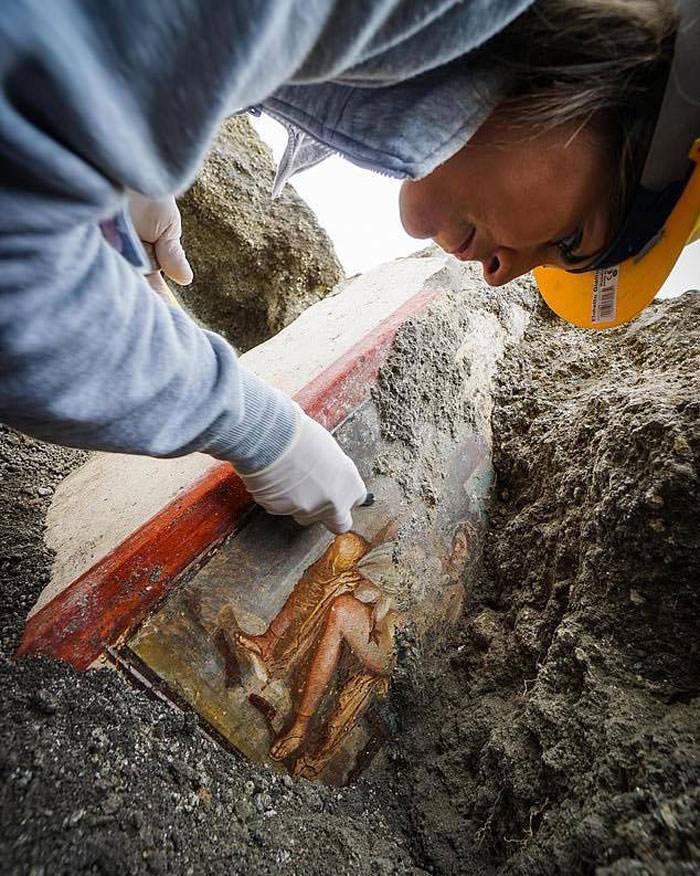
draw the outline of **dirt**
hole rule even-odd
[[[391,467],[405,459],[403,478],[410,489],[409,467],[422,443],[435,442],[420,488],[439,486],[438,451],[457,423],[469,425],[489,414],[493,422],[496,487],[480,565],[470,576],[464,616],[446,638],[427,647],[404,635],[390,711],[398,717],[396,741],[355,785],[339,790],[288,780],[225,752],[204,736],[193,719],[143,695],[110,669],[80,673],[43,659],[12,661],[26,613],[48,578],[51,558],[41,539],[44,518],[54,485],[85,457],[3,430],[0,441],[3,711],[0,752],[3,873],[35,875],[61,873],[401,874],[694,873],[700,866],[697,732],[699,720],[697,493],[699,293],[655,307],[630,327],[597,336],[564,327],[539,310],[520,344],[507,347],[492,397],[464,405],[464,388],[476,371],[439,352],[443,332],[453,355],[470,321],[458,316],[458,298],[406,326],[396,339],[416,363],[416,338],[428,364],[383,379],[382,416],[386,435],[395,428]],[[429,407],[433,387],[441,407]]]
[[[503,351],[520,339],[537,297],[529,280],[512,282],[505,290],[494,291],[484,284],[476,267],[445,259],[445,266],[428,280],[429,287],[440,290],[441,296],[425,313],[407,321],[398,332],[372,393],[385,448],[374,462],[374,473],[390,477],[398,484],[412,515],[403,521],[394,537],[394,558],[400,567],[412,570],[413,575],[404,581],[403,606],[426,636],[443,635],[434,628],[436,622],[450,621],[462,603],[463,586],[453,586],[466,568],[473,571],[480,558],[479,545],[488,522],[475,497],[488,491],[488,471],[483,472],[484,483],[473,484],[472,472],[479,479],[480,464],[491,457],[492,380]],[[470,548],[471,558],[460,555],[458,529]],[[423,547],[432,543],[432,551]]]
[[[700,450],[698,375],[700,293],[688,293],[680,299],[656,305],[629,327],[598,335],[565,327],[541,309],[520,345],[510,348],[499,372],[492,413],[496,486],[481,573],[471,581],[464,619],[453,637],[414,667],[413,679],[399,693],[405,702],[393,775],[411,824],[413,856],[442,873],[553,873],[648,874],[700,872],[700,753],[697,736],[700,725],[700,616],[698,530],[698,454]]]
[[[1,481],[0,575],[2,579],[0,681],[4,697],[0,730],[0,857],[3,874],[42,876],[85,873],[270,874],[420,874],[425,872],[412,864],[404,834],[389,825],[392,807],[379,804],[375,788],[366,781],[340,791],[302,781],[293,784],[227,753],[201,733],[194,720],[146,696],[109,668],[81,674],[62,664],[43,659],[12,660],[27,613],[48,578],[51,556],[42,542],[43,521],[55,484],[84,459],[84,454],[47,445],[0,427]]]

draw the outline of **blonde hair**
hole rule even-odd
[[[678,12],[673,0],[535,0],[532,6],[485,47],[490,58],[511,71],[511,89],[501,109],[515,128],[537,132],[572,123],[583,128],[588,126],[600,137],[612,164],[618,168],[617,185],[610,198],[610,231],[615,234],[625,217],[631,197],[638,183],[655,125],[672,58],[674,37],[678,26]]]

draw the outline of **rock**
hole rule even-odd
[[[256,808],[249,800],[245,799],[237,802],[234,807],[234,811],[237,818],[242,824],[246,824],[256,817],[257,813]]]
[[[190,785],[196,788],[199,784],[197,772],[188,764],[183,760],[175,758],[169,764],[170,770],[174,778],[181,786]]]
[[[45,688],[40,688],[33,696],[31,701],[34,709],[39,713],[47,716],[52,715],[58,710],[58,702],[54,694],[49,690]]]
[[[188,736],[192,736],[197,730],[199,725],[199,721],[196,713],[192,711],[185,711],[182,716],[182,733]]]
[[[77,809],[64,819],[63,824],[64,829],[72,828],[77,826],[79,824],[86,814],[85,809]]]
[[[227,120],[222,127],[205,164],[192,186],[179,201],[183,224],[183,243],[193,268],[195,279],[190,287],[176,287],[177,296],[190,312],[208,327],[220,333],[242,350],[252,347],[279,331],[311,304],[327,295],[342,276],[342,270],[329,239],[304,201],[288,185],[277,200],[270,199],[274,169],[270,150],[260,139],[246,118],[238,116]]]
[[[500,628],[494,612],[488,609],[485,609],[472,619],[472,628],[476,636],[487,646],[499,635]]]
[[[258,811],[262,813],[270,809],[272,805],[272,801],[270,795],[266,793],[261,793],[256,795],[254,799],[254,803]]]
[[[90,742],[89,747],[91,751],[100,751],[107,747],[109,740],[104,730],[100,727],[96,727],[91,731],[90,738]]]

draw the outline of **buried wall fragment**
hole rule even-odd
[[[170,484],[168,504],[61,591],[49,587],[41,608],[31,616],[20,653],[50,653],[84,669],[107,650],[178,702],[185,701],[220,738],[253,759],[336,785],[345,783],[371,760],[394,721],[381,700],[391,682],[394,638],[406,634],[419,651],[428,637],[438,638],[459,615],[484,532],[484,500],[491,484],[490,384],[503,347],[521,337],[531,302],[524,287],[512,286],[505,295],[481,290],[470,271],[437,258],[404,260],[358,279],[327,302],[320,302],[280,335],[247,354],[255,369],[269,378],[279,373],[301,404],[329,428],[339,423],[337,438],[354,458],[377,500],[373,506],[356,510],[354,534],[334,543],[323,529],[300,530],[292,524],[258,514],[244,520],[232,473],[203,467],[201,480]],[[329,342],[311,347],[304,341],[320,323]],[[211,550],[227,535],[232,537],[211,556]],[[75,556],[76,538],[63,540]],[[153,474],[166,469],[158,460]]]
[[[467,492],[470,482],[487,489],[489,464],[484,445],[469,441],[457,445],[446,483],[459,488],[462,504],[440,495],[439,527],[428,526],[420,497],[407,497],[392,477],[372,475],[373,464],[384,447],[374,406],[368,402],[339,429],[338,438],[358,462],[377,500],[372,507],[355,510],[355,531],[333,537],[319,526],[303,531],[290,522],[259,515],[225,545],[195,577],[178,589],[129,641],[121,657],[134,661],[142,673],[146,667],[179,699],[183,699],[234,748],[254,760],[286,768],[292,775],[342,785],[366,765],[390,733],[378,704],[387,695],[394,663],[394,635],[410,624],[423,638],[457,616],[463,597],[462,572],[474,558],[482,525],[481,494]]]
[[[371,761],[395,723],[385,699],[394,669],[394,639],[409,627],[417,644],[442,635],[459,616],[485,528],[484,503],[491,485],[490,384],[501,350],[521,333],[527,319],[528,291],[522,290],[520,304],[479,296],[466,306],[462,295],[473,279],[468,271],[446,268],[431,278],[445,295],[400,328],[368,399],[340,426],[335,435],[357,463],[376,499],[373,507],[356,509],[354,532],[334,538],[319,526],[305,531],[289,523],[259,515],[153,615],[129,642],[122,654],[153,673],[177,698],[186,700],[215,731],[246,757],[337,786],[346,783]]]

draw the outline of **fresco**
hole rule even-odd
[[[346,784],[369,763],[390,734],[386,700],[394,667],[397,635],[409,624],[420,638],[459,613],[464,593],[463,571],[475,549],[475,507],[465,515],[465,485],[486,475],[462,453],[441,505],[444,515],[431,512],[431,526],[392,477],[375,473],[373,463],[382,448],[371,407],[346,422],[342,440],[356,448],[354,455],[377,501],[371,506],[356,509],[354,531],[334,537],[320,526],[302,529],[290,521],[256,512],[242,531],[230,539],[190,581],[179,587],[133,636],[121,654],[151,672],[174,697],[187,703],[234,748],[245,756],[297,776],[336,785]]]
[[[401,622],[396,595],[400,580],[392,559],[392,542],[385,540],[391,523],[368,537],[353,531],[333,538],[321,532],[299,531],[289,523],[260,516],[192,581],[171,597],[129,642],[129,648],[195,709],[238,750],[255,760],[278,764],[294,775],[343,784],[366,748],[372,748],[377,729],[361,719],[374,701],[387,694],[393,662],[395,626]],[[370,516],[368,508],[356,516]],[[257,563],[247,561],[256,554]]]

